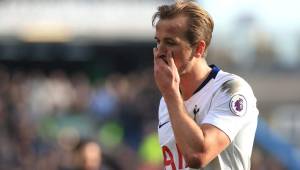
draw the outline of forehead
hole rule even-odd
[[[156,27],[156,34],[165,33],[173,35],[177,34],[183,34],[187,29],[187,17],[183,16],[179,16],[174,18],[168,19],[162,19],[157,22]]]

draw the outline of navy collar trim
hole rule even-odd
[[[220,70],[220,68],[218,68],[218,67],[214,65],[210,65],[210,66],[212,69],[208,76],[207,77],[196,90],[193,94],[194,94],[200,91],[211,79],[215,79],[217,75]]]

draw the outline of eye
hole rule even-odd
[[[167,41],[166,43],[171,46],[175,45],[177,44],[173,41]]]

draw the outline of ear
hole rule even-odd
[[[202,57],[200,58],[204,57],[205,50],[206,48],[206,44],[204,40],[202,40],[198,42],[195,46],[195,56],[198,57]]]

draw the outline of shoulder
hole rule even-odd
[[[245,80],[239,76],[224,72],[217,76],[214,84],[215,90],[211,104],[210,110],[202,122],[202,123],[206,123],[211,124],[217,127],[223,131],[233,141],[235,136],[237,135],[241,128],[245,127],[246,124],[251,123],[255,124],[257,120],[258,112],[256,105],[256,99],[249,84]]]
[[[253,96],[253,91],[251,87],[247,81],[241,77],[237,75],[221,71],[217,78],[216,79],[216,89],[217,87],[219,91],[227,94],[230,96],[239,93],[250,95],[252,94]]]
[[[229,110],[236,115],[240,116],[246,114],[247,111],[251,111],[256,108],[256,102],[257,100],[255,96],[251,87],[246,80],[237,75],[224,72],[223,72],[217,80],[216,84],[216,90],[215,94],[213,98],[214,104],[214,106],[218,107],[222,107],[225,110]]]

